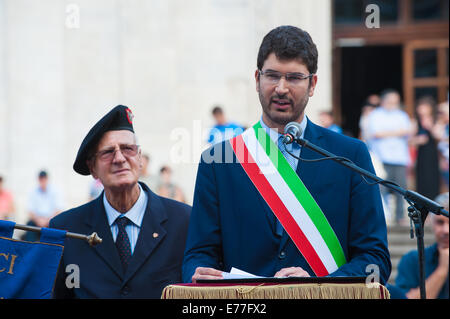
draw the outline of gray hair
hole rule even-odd
[[[449,192],[445,192],[447,193],[442,193],[437,196],[434,201],[438,203],[439,204],[444,207],[444,209],[448,211],[449,209]],[[435,214],[431,214],[431,215],[432,221],[436,215]]]
[[[448,210],[449,208],[449,192],[448,192],[438,195],[435,199],[435,201],[444,207],[445,210]]]

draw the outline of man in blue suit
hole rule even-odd
[[[63,255],[55,284],[53,296],[59,298],[160,298],[163,289],[167,284],[181,282],[181,267],[190,211],[190,206],[154,194],[145,184],[138,181],[142,167],[141,152],[136,142],[133,126],[133,115],[128,107],[120,105],[114,108],[94,125],[82,142],[74,164],[74,170],[81,175],[91,175],[102,182],[104,190],[98,198],[86,204],[62,213],[51,220],[50,227],[68,230],[72,232],[88,234],[96,231],[102,239],[102,243],[92,248],[84,241],[73,239],[66,239]]]
[[[236,138],[217,144],[203,153],[198,169],[193,205],[183,263],[183,281],[194,282],[199,279],[223,279],[222,271],[229,271],[233,267],[261,276],[289,277],[316,276],[372,276],[384,284],[392,271],[387,245],[387,232],[378,185],[369,185],[357,174],[333,161],[308,162],[298,160],[287,152],[307,160],[321,157],[312,151],[295,144],[284,145],[279,141],[287,123],[294,121],[300,124],[305,139],[329,151],[352,160],[356,165],[373,172],[373,167],[365,143],[317,126],[306,117],[304,111],[317,83],[317,50],[308,33],[296,27],[282,26],[271,31],[264,38],[258,54],[257,69],[255,73],[256,87],[262,108],[262,117],[256,125]],[[275,172],[268,172],[255,156],[257,150],[268,153],[269,162],[273,161]],[[265,148],[265,144],[275,145],[275,154],[282,154],[277,163]],[[270,141],[259,143],[265,133]],[[239,152],[240,146],[245,151]]]

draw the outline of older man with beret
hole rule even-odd
[[[91,175],[102,182],[105,191],[98,198],[86,204],[62,213],[51,220],[50,227],[64,229],[73,232],[89,234],[95,231],[103,239],[102,243],[94,247],[89,246],[86,242],[74,239],[66,239],[64,252],[54,289],[54,298],[160,298],[162,290],[166,285],[181,281],[181,267],[190,211],[190,206],[156,195],[143,183],[138,181],[142,167],[142,158],[133,127],[133,114],[129,108],[119,104],[93,126],[81,144],[73,167],[76,172],[82,175]]]

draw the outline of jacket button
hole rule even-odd
[[[124,286],[121,291],[121,294],[124,295],[128,295],[130,291],[130,290],[129,286]]]
[[[286,258],[286,252],[285,251],[281,251],[279,254],[279,259],[283,259]]]

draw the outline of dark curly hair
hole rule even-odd
[[[301,59],[302,61],[307,67],[310,73],[316,73],[317,71],[318,52],[316,46],[307,32],[297,27],[291,26],[279,26],[268,33],[264,38],[259,49],[257,60],[257,66],[259,70],[261,70],[265,61],[273,51],[278,59],[283,60]]]

